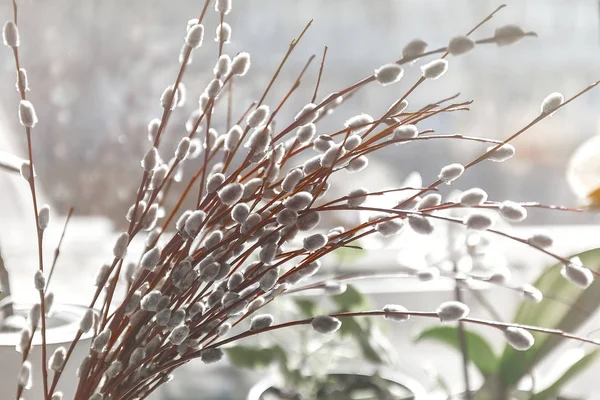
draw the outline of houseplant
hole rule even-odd
[[[498,354],[488,340],[473,331],[467,331],[468,353],[469,362],[474,365],[483,378],[481,386],[474,394],[475,399],[489,399],[524,398],[538,400],[548,400],[560,395],[563,386],[597,360],[598,349],[587,349],[580,346],[572,346],[558,350],[561,341],[534,333],[536,342],[530,350],[524,353],[516,351],[508,345]],[[550,329],[561,331],[574,331],[581,327],[597,310],[600,304],[597,294],[598,281],[583,290],[565,281],[561,273],[562,265],[553,265],[544,270],[533,286],[545,295],[539,302],[523,299],[515,315],[511,320],[522,325],[543,325]],[[416,341],[433,340],[459,350],[458,328],[449,326],[437,326],[424,330],[418,334]],[[576,255],[589,266],[595,269],[600,265],[600,249],[594,249]],[[553,356],[555,357],[553,362],[558,372],[548,379],[547,373],[538,373],[538,366]],[[565,357],[556,361],[556,354],[561,354]],[[533,375],[533,382],[522,382]]]
[[[443,304],[435,311],[409,311],[397,305],[374,311],[351,311],[276,323],[271,315],[256,313],[302,279],[316,273],[324,256],[369,235],[391,236],[409,229],[428,236],[440,221],[499,234],[549,254],[565,264],[567,279],[588,287],[593,278],[587,268],[546,249],[542,237],[520,238],[491,228],[494,220],[480,210],[496,212],[508,220],[519,221],[526,217],[528,207],[545,208],[537,203],[492,202],[482,190],[474,190],[459,202],[443,202],[438,192],[441,183],[451,184],[467,169],[486,161],[503,162],[516,152],[509,142],[593,88],[597,83],[566,99],[556,92],[548,96],[530,122],[502,141],[458,135],[440,135],[429,129],[420,131],[416,124],[438,115],[469,110],[470,101],[455,102],[457,97],[435,98],[423,108],[408,106],[409,95],[443,76],[448,67],[448,57],[460,55],[484,45],[509,45],[534,34],[514,25],[499,26],[491,36],[475,41],[471,38],[501,7],[466,34],[451,39],[447,46],[426,52],[426,42],[417,39],[404,47],[401,60],[379,67],[363,79],[317,101],[327,53],[325,48],[312,98],[292,106],[298,111],[293,121],[273,123],[284,105],[292,102],[305,70],[299,71],[298,78],[283,99],[270,99],[277,105],[271,110],[265,103],[281,69],[312,23],[293,40],[261,97],[240,115],[225,104],[250,67],[250,54],[243,52],[231,57],[225,53],[232,31],[226,20],[231,8],[231,0],[218,0],[214,3],[220,23],[216,33],[219,57],[214,68],[214,77],[208,84],[173,155],[162,144],[170,117],[184,102],[183,80],[193,52],[202,45],[210,0],[205,0],[197,19],[190,20],[185,31],[178,75],[161,97],[162,116],[148,123],[149,149],[141,159],[142,174],[133,204],[127,213],[128,228],[115,240],[113,259],[99,268],[92,300],[71,343],[50,354],[47,336],[46,293],[46,265],[41,249],[51,210],[37,205],[36,184],[44,172],[35,170],[32,149],[36,142],[33,133],[38,122],[33,103],[28,98],[27,72],[19,57],[20,40],[17,22],[23,18],[13,0],[13,18],[3,26],[3,40],[14,55],[19,97],[18,113],[28,151],[28,160],[21,165],[21,174],[30,189],[36,223],[39,268],[32,280],[41,301],[31,308],[30,331],[23,329],[25,347],[16,387],[17,400],[30,388],[32,373],[41,376],[43,399],[60,399],[61,375],[81,338],[90,331],[93,337],[88,356],[80,363],[75,399],[144,399],[169,380],[174,370],[195,358],[209,364],[221,360],[225,347],[242,339],[280,329],[309,325],[319,334],[331,334],[340,329],[343,319],[367,316],[384,316],[400,322],[410,316],[484,325],[505,333],[510,344],[524,350],[533,344],[529,330],[591,342],[566,333],[494,321],[484,321],[468,317],[468,308],[459,301]],[[332,174],[357,173],[367,167],[369,154],[384,147],[428,140],[456,140],[486,144],[486,150],[470,162],[440,166],[439,177],[423,188],[400,188],[371,192],[358,188],[343,197],[331,200],[325,197]],[[373,83],[385,86],[398,82],[403,76],[402,66],[418,60],[422,76],[377,119],[362,113],[340,124],[340,130],[327,135],[316,135],[316,123],[332,114],[350,96],[356,95]],[[329,213],[368,211],[378,213],[366,222],[343,228],[326,228],[318,223]],[[173,209],[162,210],[164,197],[176,190],[170,183],[179,175],[179,167],[197,160],[198,166]],[[32,371],[28,355],[34,330],[40,334],[41,371]],[[126,257],[129,244],[138,234],[146,236],[146,247],[142,259]],[[396,204],[390,207],[366,207],[364,201],[375,196],[393,197]],[[455,208],[474,209],[465,220],[444,216],[443,211]],[[221,135],[213,128],[223,120],[238,124],[222,123],[228,133]],[[194,199],[190,210],[181,210],[184,199]],[[297,159],[314,150],[317,155],[303,162]],[[435,278],[433,271],[424,270],[418,276]],[[440,58],[427,62],[420,59],[432,56]],[[412,195],[397,198],[409,189]],[[119,290],[122,300],[113,302]]]
[[[342,325],[338,339],[301,331],[263,338],[256,344],[239,344],[226,349],[226,353],[233,365],[252,369],[270,367],[276,371],[254,387],[249,394],[248,400],[263,400],[267,394],[274,398],[290,399],[353,398],[360,394],[361,398],[392,398],[397,399],[422,398],[426,392],[425,388],[413,378],[400,372],[401,358],[381,331],[377,320],[350,318]],[[348,285],[345,292],[328,296],[287,296],[281,299],[274,313],[297,317],[313,318],[324,313],[350,312],[372,307],[369,300],[352,285]]]

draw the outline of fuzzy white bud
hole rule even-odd
[[[529,284],[525,284],[521,287],[522,293],[523,295],[526,300],[536,303],[540,303],[543,299],[543,294],[540,290],[533,286]]]
[[[82,333],[86,333],[90,331],[92,329],[94,321],[94,311],[91,309],[87,309],[83,316],[82,317],[79,324],[79,329]]]
[[[38,122],[38,118],[32,103],[26,100],[21,100],[19,104],[18,114],[21,125],[22,125],[28,128],[33,128]]]
[[[363,170],[368,166],[369,162],[367,157],[363,155],[360,156],[352,158],[346,167],[347,171],[351,173],[358,172],[362,171]]]
[[[182,343],[188,336],[190,332],[190,330],[188,326],[184,325],[180,325],[180,326],[175,327],[168,337],[168,340],[174,345],[178,345]]]
[[[16,346],[16,351],[20,353],[22,353],[26,352],[29,348],[29,344],[31,340],[31,329],[26,326],[21,329],[21,330],[19,334],[19,340]]]
[[[487,230],[493,226],[494,222],[488,215],[480,213],[472,213],[465,218],[464,223],[469,229],[478,230]]]
[[[392,140],[407,140],[412,139],[418,136],[419,132],[418,128],[415,125],[409,124],[407,125],[402,125],[394,129],[393,132]]]
[[[266,150],[270,142],[271,138],[271,127],[258,126],[253,132],[248,139],[244,146],[251,149],[255,153],[253,154],[261,156]]]
[[[29,390],[32,386],[32,378],[31,363],[28,361],[24,361],[22,365],[21,366],[18,377],[18,385],[26,390]]]
[[[243,134],[243,132],[240,126],[236,125],[234,125],[229,131],[226,136],[225,141],[225,149],[229,151],[233,151],[239,142]]]
[[[111,266],[108,264],[103,264],[99,269],[96,275],[95,280],[95,286],[99,287],[103,287],[106,283],[108,280],[111,270]]]
[[[235,75],[244,76],[247,72],[250,66],[250,55],[246,52],[242,52],[235,56],[232,60],[231,69],[231,73]]]
[[[222,203],[229,206],[236,204],[242,198],[244,189],[244,185],[238,182],[234,182],[226,185],[222,189],[218,191],[218,196]]]
[[[527,240],[527,242],[531,245],[538,247],[543,248],[551,247],[553,244],[553,239],[549,236],[544,234],[538,233],[530,236]]]
[[[298,184],[304,177],[304,171],[300,168],[291,169],[283,180],[281,186],[283,191],[288,192],[293,191]]]
[[[471,207],[480,205],[484,203],[488,199],[488,195],[483,189],[477,188],[474,188],[466,190],[460,196],[459,202],[464,206]]]
[[[226,178],[224,177],[226,176],[221,173],[215,173],[208,178],[207,181],[206,187],[207,193],[214,193],[224,182]]]
[[[201,361],[207,364],[209,364],[214,363],[219,361],[223,358],[224,354],[224,353],[221,349],[215,348],[209,348],[201,351],[200,356]]]
[[[384,86],[392,84],[399,81],[402,77],[404,73],[403,68],[396,64],[392,63],[391,64],[387,64],[380,67],[374,71],[374,75],[377,81]]]
[[[188,28],[187,33],[185,39],[186,44],[192,48],[196,49],[202,45],[203,38],[204,34],[204,29],[203,25],[199,24],[195,24]]]
[[[27,161],[23,161],[20,167],[20,174],[22,178],[29,182],[35,176],[35,168],[32,174],[32,169],[29,162]]]
[[[296,141],[300,144],[305,144],[309,142],[315,134],[316,132],[316,126],[312,123],[308,123],[310,124],[303,125],[299,127],[296,133]]]
[[[432,208],[439,206],[441,204],[442,198],[440,194],[438,193],[430,193],[423,197],[417,204],[417,209],[420,210]]]
[[[295,121],[304,124],[302,125],[313,123],[319,116],[320,111],[316,109],[317,105],[313,103],[309,103],[304,106],[294,117]]]
[[[344,125],[346,128],[350,128],[352,133],[359,134],[367,130],[374,121],[373,117],[367,114],[363,113],[352,117],[345,122]]]
[[[533,335],[528,331],[522,328],[516,327],[507,327],[504,332],[505,337],[509,345],[515,349],[519,351],[525,351],[529,349],[533,346],[535,341]]]
[[[475,42],[471,39],[466,36],[458,36],[451,39],[448,46],[448,52],[455,56],[463,54],[468,52],[472,50],[475,46]]]
[[[201,210],[196,210],[190,214],[185,223],[185,230],[191,237],[195,237],[198,233],[200,228],[206,217],[206,213]]]
[[[175,158],[178,160],[182,160],[186,158],[188,154],[190,147],[190,140],[188,137],[184,137],[179,142],[175,152]]]
[[[568,280],[579,287],[583,289],[587,288],[593,283],[594,279],[593,273],[587,268],[582,265],[578,257],[572,259],[569,263],[564,265],[560,273]]]
[[[345,149],[339,145],[334,145],[329,148],[323,155],[321,159],[321,166],[325,168],[332,168],[341,157],[345,155]]]
[[[141,164],[142,168],[147,172],[149,172],[155,169],[158,165],[158,163],[160,158],[157,150],[156,147],[151,147],[146,153],[142,159]]]
[[[106,378],[111,379],[115,377],[123,370],[123,366],[122,362],[118,361],[112,361],[111,363],[106,370]]]
[[[349,136],[348,136],[343,146],[345,150],[349,151],[353,150],[359,146],[362,142],[362,137],[358,135],[354,134],[353,134]]]
[[[66,349],[63,347],[58,347],[51,356],[48,362],[48,368],[53,371],[62,371],[65,362],[66,356]]]
[[[427,42],[420,39],[414,39],[405,46],[402,51],[403,58],[407,59],[411,59],[423,54],[428,45]]]
[[[423,78],[435,80],[439,78],[445,74],[448,68],[448,62],[443,59],[438,59],[430,62],[426,64],[421,67],[422,74]]]
[[[314,318],[311,323],[312,328],[317,332],[323,334],[327,334],[336,332],[341,327],[342,323],[339,319],[332,317],[328,315],[322,315]]]
[[[560,93],[555,92],[545,97],[541,105],[541,114],[553,114],[564,102],[564,96]]]
[[[118,237],[113,248],[113,253],[114,257],[121,259],[125,257],[127,253],[127,249],[129,242],[129,237],[128,233],[124,232],[118,236]]]
[[[112,334],[110,330],[111,329],[106,328],[95,337],[92,343],[91,348],[93,351],[98,352],[103,352],[106,348],[110,339]]]
[[[496,28],[494,36],[495,42],[498,46],[504,46],[509,45],[515,43],[520,40],[528,34],[520,27],[513,24],[509,24]]]
[[[284,209],[278,213],[277,218],[277,222],[282,225],[285,226],[290,226],[295,224],[298,218],[298,213],[295,211],[288,209]]]
[[[324,247],[327,243],[328,239],[326,235],[318,233],[319,234],[314,234],[304,238],[303,243],[303,248],[309,252],[313,252],[318,250]]]
[[[222,14],[227,15],[231,11],[232,5],[232,0],[216,0],[215,3],[215,11]]]
[[[447,184],[451,184],[455,180],[459,178],[464,172],[465,169],[463,165],[457,163],[453,163],[445,166],[441,169],[441,171],[438,178]]]
[[[246,219],[242,225],[240,229],[241,233],[245,235],[246,234],[250,232],[260,223],[262,219],[260,215],[256,213],[251,213]]]
[[[429,219],[423,216],[419,215],[409,215],[407,219],[411,228],[417,233],[424,235],[428,235],[434,232],[434,226]]]
[[[223,84],[221,80],[216,78],[212,80],[211,81],[207,86],[204,93],[208,96],[208,98],[213,100],[217,98],[222,88]]]
[[[142,257],[140,262],[140,266],[145,269],[152,270],[156,267],[160,259],[160,248],[154,247],[146,252]]]
[[[263,124],[269,115],[269,107],[265,105],[261,105],[261,106],[252,111],[247,118],[247,123],[250,127],[255,128]]]
[[[250,210],[248,205],[244,203],[238,203],[240,204],[235,205],[232,210],[231,212],[231,216],[234,221],[241,224],[242,223],[247,219],[250,213]]]
[[[150,121],[148,125],[148,137],[149,141],[153,143],[155,140],[161,123],[160,119],[156,118]]]
[[[297,218],[296,227],[301,231],[309,231],[315,228],[319,224],[320,220],[320,214],[316,211],[311,211],[313,212],[306,213]]]
[[[402,322],[408,320],[411,316],[404,314],[391,314],[394,313],[398,313],[407,312],[408,310],[404,307],[400,305],[389,304],[384,306],[382,310],[385,312],[390,312],[390,314],[386,314],[383,318],[396,322]]]
[[[26,70],[24,68],[20,68],[17,73],[16,90],[20,92],[25,92],[30,90],[28,84],[28,78]]]
[[[392,219],[392,220],[381,222],[375,225],[375,230],[385,237],[392,236],[400,232],[404,226],[404,224],[401,220],[397,219]]]
[[[215,36],[215,42],[219,43],[228,44],[230,43],[232,30],[230,25],[226,22],[222,22],[224,23],[218,25],[216,29]]]
[[[90,361],[91,357],[88,355],[83,358],[77,370],[77,376],[82,378],[87,371],[86,371]]]
[[[158,189],[161,186],[165,179],[168,172],[168,167],[165,165],[161,165],[161,166],[157,168],[152,172],[152,176],[151,180],[150,187],[154,190]]]
[[[37,270],[34,275],[34,285],[35,289],[39,291],[43,291],[45,287],[46,283],[46,279],[44,274],[41,270]]]
[[[179,101],[178,96],[180,91],[175,91],[173,85],[166,88],[163,92],[160,98],[160,102],[162,107],[166,109],[169,108],[172,110],[176,107]]]
[[[41,207],[40,207],[38,215],[38,226],[40,230],[44,230],[48,227],[49,223],[50,215],[50,206],[46,204]]]
[[[3,32],[2,36],[4,45],[14,48],[20,46],[20,41],[18,28],[16,24],[12,21],[7,21],[3,27]]]
[[[269,327],[273,324],[274,320],[273,316],[269,314],[260,314],[253,317],[250,322],[250,331],[257,331],[265,329]]]
[[[509,144],[505,144],[493,151],[486,158],[494,162],[502,162],[507,160],[514,156],[516,152],[515,147]],[[496,147],[495,146],[491,146],[487,148],[487,153]]]
[[[508,221],[515,222],[519,222],[524,220],[527,216],[527,209],[518,203],[511,201],[506,200],[500,204],[500,213],[504,219]]]
[[[147,311],[157,311],[158,304],[162,297],[162,293],[157,290],[152,290],[145,295],[141,300],[140,305],[141,309]]]
[[[310,205],[313,200],[313,197],[311,193],[302,191],[304,192],[299,192],[290,197],[285,200],[283,204],[285,208],[295,211],[300,211],[306,209]]]
[[[360,189],[355,189],[351,191],[348,195],[349,199],[347,201],[348,205],[352,207],[357,207],[361,205],[367,200],[368,190],[367,190],[363,188],[358,188]]]
[[[265,273],[261,278],[259,282],[260,289],[266,292],[267,291],[271,289],[276,283],[279,277],[279,273],[278,273],[277,269],[271,269]]]
[[[436,279],[440,276],[440,272],[438,268],[434,267],[429,267],[422,270],[418,271],[416,275],[419,280],[424,282],[429,281]]]
[[[213,70],[214,73],[217,78],[222,78],[220,77],[227,76],[231,71],[231,59],[228,54],[224,54],[219,57],[219,58]]]
[[[436,311],[439,317],[442,322],[450,322],[457,321],[468,316],[469,312],[469,309],[464,303],[456,301],[448,301],[443,303],[438,307]]]

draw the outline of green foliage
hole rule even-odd
[[[302,316],[309,318],[313,317],[317,315],[317,307],[314,301],[302,298],[294,298],[294,302]]]
[[[285,352],[281,347],[277,345],[269,347],[260,347],[237,345],[237,346],[226,348],[225,351],[231,363],[238,367],[254,369],[265,367],[275,362],[283,363],[287,364],[287,357]]]
[[[551,295],[553,298],[545,298],[538,304],[527,302],[522,302],[515,315],[514,322],[518,324],[537,326],[558,329],[568,332],[576,331],[600,306],[600,280],[595,280],[591,286],[583,290],[566,280],[561,274],[562,264],[556,264],[546,270],[533,285],[543,293]],[[500,373],[503,384],[507,387],[513,387],[533,368],[559,345],[563,339],[558,336],[532,332],[535,339],[535,344],[530,350],[523,352],[515,350],[511,346],[506,346],[502,357]],[[600,269],[600,249],[595,249],[578,254],[585,266],[595,271]]]
[[[289,387],[315,390],[323,384],[328,378],[317,371],[309,371],[307,375],[300,371],[308,365],[302,360],[293,360],[288,354],[289,349],[276,345],[268,347],[246,346],[239,345],[225,349],[225,351],[233,365],[244,368],[257,369],[276,364]],[[339,332],[341,336],[354,342],[363,359],[371,363],[380,364],[390,362],[390,345],[379,331],[377,325],[378,319],[364,318],[345,318]],[[299,316],[303,318],[309,318],[328,313],[350,312],[364,309],[370,307],[368,299],[353,286],[349,285],[344,293],[337,295],[329,296],[334,309],[323,310],[315,298],[296,296],[292,297],[291,301]],[[334,343],[326,343],[319,351],[328,352],[327,347]],[[309,354],[308,350],[304,349],[300,353]],[[353,248],[347,251],[357,252]],[[310,329],[306,333],[310,335]]]
[[[348,285],[348,286],[345,292],[338,295],[331,296],[332,301],[340,308],[337,312],[348,312],[361,310],[368,306],[368,301],[366,297],[361,293],[352,285]]]
[[[489,376],[497,371],[499,363],[499,358],[495,355],[491,346],[482,336],[472,331],[464,329],[467,345],[467,351],[471,361],[484,376]],[[435,326],[420,333],[415,340],[418,342],[424,340],[432,340],[440,342],[460,351],[460,345],[457,327],[445,326]]]
[[[333,254],[336,258],[338,262],[343,263],[350,263],[356,261],[364,256],[365,256],[366,252],[359,244],[357,241],[348,244],[347,246],[341,247],[333,252]]]
[[[600,306],[600,280],[596,280],[591,286],[584,290],[579,288],[564,278],[561,274],[562,264],[557,264],[545,270],[533,285],[547,295],[539,304],[526,301],[521,303],[513,320],[517,324],[543,327],[570,332],[576,331]],[[532,348],[524,352],[516,350],[506,344],[502,355],[498,357],[494,354],[490,345],[482,336],[466,330],[469,359],[474,364],[486,379],[480,392],[488,392],[495,395],[500,392],[507,393],[514,389],[521,379],[529,373],[537,364],[551,353],[564,340],[560,336],[533,332],[535,343]],[[572,378],[589,366],[595,360],[599,350],[594,350],[578,359],[549,387],[530,398],[534,400],[546,400],[554,398],[559,394],[561,388]],[[460,351],[457,327],[435,327],[422,332],[415,340],[435,340]],[[600,270],[600,248],[578,254],[585,266],[593,270]],[[482,393],[478,393],[477,398],[492,398]]]
[[[574,363],[550,386],[541,392],[533,396],[530,400],[546,400],[551,399],[557,396],[562,386],[568,382],[572,378],[584,370],[594,362],[598,354],[598,351],[594,351],[587,354],[580,358]]]

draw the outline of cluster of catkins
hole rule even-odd
[[[47,361],[47,368],[55,373],[48,395],[54,400],[63,397],[55,388],[73,347],[85,334],[93,337],[90,352],[79,368],[80,381],[75,398],[98,399],[140,399],[168,380],[175,368],[196,357],[209,364],[220,360],[224,354],[220,347],[235,340],[277,328],[271,315],[255,313],[303,279],[318,273],[321,257],[370,233],[392,237],[407,227],[424,236],[433,233],[437,208],[462,207],[475,209],[464,220],[454,221],[474,230],[491,230],[494,220],[482,208],[493,209],[512,222],[524,220],[527,209],[516,202],[491,203],[482,189],[465,190],[458,203],[443,203],[441,195],[426,191],[398,203],[392,210],[376,210],[364,206],[369,196],[380,195],[362,188],[351,190],[348,195],[325,203],[330,176],[338,171],[359,172],[368,166],[368,154],[383,147],[431,136],[428,132],[420,132],[416,124],[440,112],[452,111],[461,104],[441,108],[441,103],[408,113],[407,95],[396,101],[379,120],[364,113],[349,119],[338,133],[317,134],[317,122],[343,103],[344,94],[357,91],[371,81],[390,86],[405,74],[401,65],[437,52],[426,53],[427,43],[416,39],[405,47],[400,61],[381,66],[369,77],[348,89],[326,96],[323,101],[302,106],[290,124],[276,134],[273,122],[280,107],[273,111],[266,105],[258,102],[223,135],[210,126],[212,113],[235,76],[237,84],[250,68],[250,54],[243,52],[231,57],[221,51],[231,38],[231,27],[223,19],[231,11],[231,0],[217,0],[214,7],[221,18],[215,37],[220,49],[214,72],[186,126],[188,132],[165,163],[162,157],[169,152],[159,146],[170,114],[186,102],[185,90],[180,78],[194,51],[202,45],[205,29],[199,20],[189,20],[180,56],[181,72],[175,84],[167,88],[160,99],[164,116],[148,124],[148,137],[152,145],[141,161],[142,177],[136,200],[127,213],[128,230],[119,235],[114,246],[114,259],[98,271],[94,298],[70,349],[58,348]],[[18,349],[25,354],[18,387],[28,389],[31,384],[31,365],[27,359],[32,336],[53,303],[43,271],[36,272],[34,287],[46,297],[44,314],[38,304],[30,312],[30,326],[23,330]],[[160,206],[171,189],[170,181],[182,181],[182,166],[194,158],[203,162],[180,198],[198,192],[196,208],[181,212],[179,206],[168,212]],[[452,39],[443,52],[454,56],[466,53],[480,43],[511,44],[530,34],[516,25],[498,27],[493,37],[476,42],[464,35]],[[362,209],[381,212],[358,226],[327,229],[320,224],[323,213]],[[446,302],[432,314],[446,323],[466,318],[470,309],[460,302]],[[534,343],[528,330],[511,326],[504,329],[508,343],[523,351]],[[342,316],[323,315],[304,322],[325,335],[339,330]],[[421,82],[441,78],[449,68],[445,56],[421,66]],[[565,276],[584,288],[592,282],[591,272],[574,262],[566,265]],[[509,159],[516,151],[510,144],[491,142],[484,158],[497,162]],[[138,262],[125,261],[131,239],[143,232],[146,236],[144,253]],[[19,120],[29,130],[39,122],[32,104],[23,98],[19,106]],[[466,167],[457,163],[441,167],[438,183],[450,184],[461,176]],[[387,319],[405,322],[412,313],[399,305],[388,305],[382,310]],[[15,50],[20,45],[17,25],[8,21],[3,30],[4,43]],[[553,113],[565,100],[557,93],[544,100],[542,114]],[[525,240],[533,247],[544,248],[553,244],[549,237],[539,234]],[[18,69],[17,89],[23,94],[28,88],[26,70]],[[31,184],[36,177],[30,162],[22,163],[22,177]],[[39,230],[48,226],[49,207],[39,208]],[[416,273],[423,281],[437,277],[440,272],[430,269]],[[344,291],[343,284],[330,283],[324,287],[330,292]],[[116,291],[125,292],[123,302],[112,302]],[[501,282],[504,277],[492,275],[489,282]],[[238,324],[242,328],[236,336],[230,330]],[[299,165],[290,166],[293,159],[301,160]],[[170,215],[162,225],[159,221],[164,215]],[[298,157],[313,151],[313,156]]]

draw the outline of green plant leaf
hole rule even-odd
[[[359,347],[364,358],[371,362],[379,364],[386,362],[383,356],[384,353],[378,349],[377,343],[373,340],[372,329],[372,322],[368,319],[364,318],[359,321],[357,318],[352,317],[350,318],[345,318],[339,332],[342,336],[351,337],[355,340]]]
[[[591,286],[583,290],[566,280],[561,274],[563,264],[559,263],[547,269],[534,284],[546,296],[551,296],[551,298],[546,297],[538,304],[526,301],[522,302],[517,311],[514,322],[519,324],[558,329],[568,332],[574,332],[600,307],[600,297],[598,293],[600,289],[600,280],[596,280]],[[500,371],[502,382],[505,387],[514,387],[534,366],[551,352],[564,339],[559,336],[532,332],[536,342],[532,348],[524,352],[516,351],[511,346],[506,346],[500,362]],[[600,270],[600,249],[594,249],[578,254],[585,266],[593,270]]]
[[[348,244],[348,246],[356,246],[354,247],[341,247],[333,252],[333,253],[339,263],[349,263],[357,260],[365,256],[366,252],[360,245],[358,241],[355,241]]]
[[[270,347],[238,346],[231,347],[224,350],[232,364],[238,367],[253,369],[264,367],[276,362],[283,364],[287,364],[287,357],[284,350],[278,345]]]
[[[480,335],[472,331],[465,329],[465,338],[466,336],[468,355],[470,360],[484,376],[488,376],[497,371],[499,360],[493,351],[489,343]],[[457,327],[445,326],[435,326],[421,332],[415,339],[416,342],[427,340],[432,340],[440,342],[460,351],[460,345]]]
[[[598,350],[588,353],[578,360],[569,368],[551,385],[540,393],[534,395],[530,400],[548,400],[553,399],[560,393],[560,389],[571,379],[580,373],[595,361],[598,354]]]
[[[366,297],[361,293],[352,285],[348,285],[346,291],[338,295],[331,296],[332,301],[340,308],[338,312],[345,312],[356,311],[365,309],[368,305],[368,301]]]
[[[317,315],[316,308],[317,307],[315,302],[304,298],[294,298],[293,300],[295,304],[298,308],[300,313],[304,316],[309,318]]]

